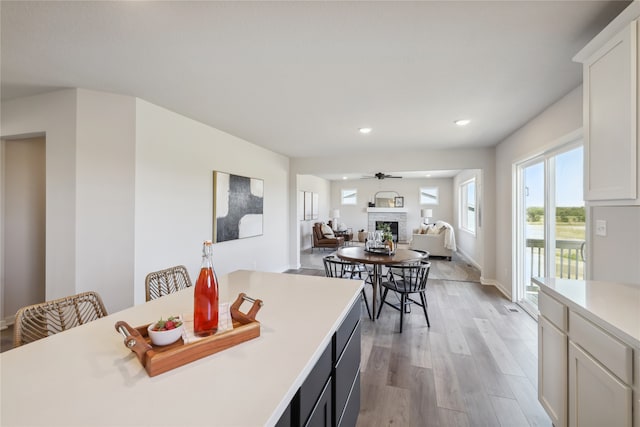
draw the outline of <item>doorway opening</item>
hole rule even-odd
[[[46,290],[45,285],[45,265],[46,175],[45,136],[29,138],[3,140],[2,170],[4,185],[2,191],[2,271],[4,278],[2,293],[2,323],[12,323],[15,313],[21,307],[45,301]]]

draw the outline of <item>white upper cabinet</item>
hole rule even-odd
[[[636,0],[631,3],[572,59],[583,64],[583,118],[585,151],[584,160],[585,187],[584,198],[592,205],[640,205],[640,145],[639,138],[640,110],[638,103],[640,97],[639,36],[640,1]]]
[[[621,31],[609,40],[583,62],[585,161],[585,199],[591,201],[611,201],[617,204],[636,204],[638,200],[639,175],[638,170],[638,64],[638,36],[637,21],[632,21]]]

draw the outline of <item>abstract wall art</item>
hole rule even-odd
[[[263,229],[264,183],[262,179],[245,177],[222,172],[214,171],[213,176],[213,242],[217,243],[232,240],[262,235]]]

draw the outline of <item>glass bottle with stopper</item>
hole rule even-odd
[[[194,334],[197,336],[208,336],[214,334],[218,328],[218,316],[219,296],[218,281],[212,263],[212,251],[213,245],[211,241],[205,241],[203,244],[201,269],[194,290]]]

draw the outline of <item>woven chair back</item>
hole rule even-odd
[[[105,316],[108,314],[98,293],[90,291],[75,295],[24,307],[17,311],[14,328],[14,343],[15,347],[41,339],[89,322]]]
[[[192,282],[186,269],[183,265],[179,265],[158,271],[149,273],[146,277],[145,281],[146,297],[147,302],[192,286]]]

